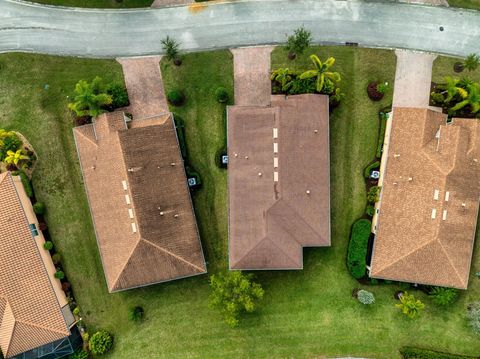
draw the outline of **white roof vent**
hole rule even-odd
[[[432,209],[431,218],[434,219],[436,218],[436,209],[434,208]]]

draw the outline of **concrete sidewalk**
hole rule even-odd
[[[429,106],[430,91],[432,74],[432,66],[436,56],[433,54],[414,52],[406,50],[396,50],[395,53],[397,57],[396,71],[394,87],[393,102],[393,107],[406,107],[425,108]]]
[[[161,56],[149,56],[151,57],[131,58],[120,58],[116,60],[122,65],[126,85],[130,101],[130,105],[129,109],[135,119],[139,119],[153,116],[168,111],[168,106],[164,91],[163,83],[160,68],[160,64]]]
[[[237,48],[231,50],[234,56],[234,89],[235,105],[248,106],[265,106],[270,104],[271,98],[270,63],[271,63],[270,56],[273,47],[269,46],[255,47]]]

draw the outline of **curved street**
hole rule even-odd
[[[36,5],[15,0],[0,0],[0,52],[20,51],[88,57],[112,57],[157,54],[162,52],[160,40],[169,35],[181,42],[181,48],[186,51],[198,51],[210,49],[286,42],[286,34],[303,25],[312,32],[314,42],[325,44],[352,42],[367,47],[402,48],[462,56],[475,52],[480,54],[480,12],[458,9],[392,3],[328,0],[251,0],[228,2],[199,3],[191,5],[156,9],[110,10],[67,8]]]

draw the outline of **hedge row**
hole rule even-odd
[[[419,348],[411,347],[406,346],[401,348],[399,350],[404,359],[468,359],[479,358],[476,356],[468,356],[453,354],[445,353],[432,350]]]
[[[385,113],[385,115],[380,115],[380,130],[378,142],[377,147],[376,156],[377,158],[381,158],[385,135],[386,127],[388,117]]]
[[[370,174],[371,171],[380,167],[380,161],[375,161],[375,162],[371,164],[364,169],[364,176],[365,178],[369,178]]]
[[[26,174],[23,170],[19,170],[18,172],[18,176],[19,175],[24,188],[26,193],[29,198],[33,198],[34,194],[33,192],[33,188],[30,180]]]
[[[359,219],[353,224],[348,248],[347,261],[347,266],[350,273],[354,278],[359,279],[365,276],[366,272],[366,261],[368,242],[370,235],[372,222],[367,219]]]
[[[185,130],[184,123],[183,119],[179,116],[175,114],[174,115],[174,119],[177,135],[180,148],[182,157],[185,161],[187,158],[187,150],[185,136]]]

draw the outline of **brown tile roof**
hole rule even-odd
[[[328,97],[320,95],[299,95],[286,97],[273,95],[271,107],[246,107],[236,106],[228,108],[228,148],[229,160],[228,173],[229,195],[229,260],[231,269],[301,269],[303,265],[303,246],[330,246],[329,128]]]
[[[386,169],[381,196],[379,219],[370,273],[372,277],[408,282],[459,288],[463,289],[467,288],[476,227],[480,192],[480,121],[472,119],[455,119],[450,123],[446,124],[446,115],[425,109],[395,108],[393,112],[390,146],[388,152]]]
[[[70,335],[51,282],[35,241],[31,233],[28,222],[12,177],[9,172],[0,174],[0,241],[2,245],[0,253],[0,347],[5,357],[8,358],[63,338]]]
[[[122,112],[100,115],[93,124],[75,128],[74,132],[86,188],[109,291],[113,292],[204,273],[206,268],[182,160],[172,119],[170,114],[143,120],[133,120],[127,128]]]

